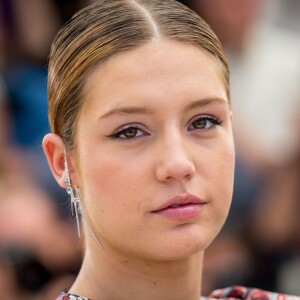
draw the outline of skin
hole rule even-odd
[[[78,120],[76,137],[77,149],[68,154],[70,174],[73,183],[80,187],[85,217],[103,246],[101,250],[83,221],[85,231],[86,249],[82,269],[70,292],[94,299],[132,299],[194,300],[199,299],[202,263],[204,251],[220,230],[227,216],[232,196],[234,161],[234,147],[231,123],[231,114],[220,68],[216,61],[196,46],[165,40],[154,40],[138,48],[115,56],[95,70],[89,77],[85,89],[85,101]],[[171,197],[188,193],[194,195],[206,202],[196,217],[179,221],[170,220],[153,212]],[[52,133],[44,138],[43,146],[54,176],[63,188],[63,144],[60,138]],[[135,128],[124,132],[124,126],[129,124]],[[118,130],[119,136],[112,137]]]

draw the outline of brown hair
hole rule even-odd
[[[121,52],[132,49],[148,42],[155,38],[163,38],[196,45],[215,58],[220,65],[228,98],[230,98],[229,89],[229,68],[220,42],[209,26],[193,11],[174,0],[101,0],[83,9],[74,15],[71,20],[67,22],[57,35],[52,45],[50,54],[48,78],[49,119],[52,132],[61,136],[66,146],[70,148],[74,147],[74,135],[76,127],[76,123],[84,96],[84,86],[89,74],[100,63]]]

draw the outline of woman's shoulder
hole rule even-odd
[[[241,300],[300,300],[300,296],[295,296],[277,293],[267,291],[255,288],[249,288],[241,286],[234,286],[232,287],[228,287],[223,289],[219,289],[214,291],[207,297],[201,297],[201,300],[211,300],[215,299],[230,300],[240,299]],[[65,289],[61,294],[56,300],[92,300],[85,297],[80,296],[68,293]]]

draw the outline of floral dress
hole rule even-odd
[[[300,297],[270,292],[254,288],[248,288],[240,286],[233,286],[235,287],[230,287],[213,291],[208,297],[202,297],[199,299],[204,300],[214,299],[233,300],[237,299],[246,300],[300,300]],[[81,296],[70,294],[65,290],[61,294],[56,300],[93,300]]]

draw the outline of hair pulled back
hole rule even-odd
[[[74,135],[76,131],[76,123],[84,97],[84,86],[88,76],[94,68],[114,55],[140,46],[154,39],[167,39],[195,45],[216,59],[220,64],[228,99],[230,98],[229,91],[229,68],[220,42],[210,27],[193,11],[174,0],[101,0],[79,11],[61,28],[52,44],[49,61],[48,82],[49,120],[52,132],[61,136],[66,147],[71,148],[75,147]]]

